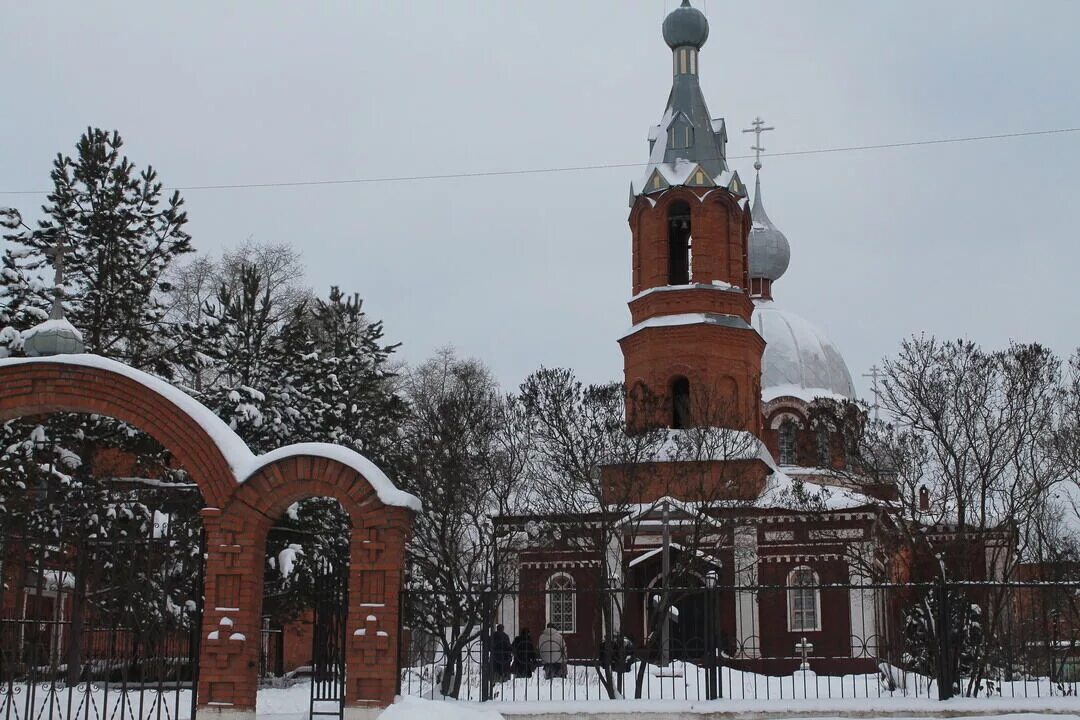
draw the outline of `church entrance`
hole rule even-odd
[[[666,640],[667,657],[672,660],[693,662],[705,657],[707,640],[706,597],[704,584],[696,575],[683,573],[670,578],[666,591],[670,608],[667,614],[667,630],[663,627],[665,618],[660,610],[664,604],[664,587],[661,574],[655,577],[645,592],[644,605],[648,610],[644,615],[644,626],[642,636],[649,639],[647,646],[655,649],[656,660],[663,658]]]

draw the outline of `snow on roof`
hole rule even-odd
[[[640,331],[649,328],[704,324],[709,324],[744,329],[749,329],[749,325],[740,317],[735,315],[712,313],[685,313],[660,316],[649,318],[632,326],[624,335],[619,338],[621,340],[631,336]]]
[[[628,568],[634,567],[663,552],[663,545],[641,555],[635,558],[628,563]],[[715,556],[709,555],[699,550],[694,550],[694,555],[712,565],[721,566],[721,560]],[[686,547],[674,542],[669,543],[671,548],[681,551],[686,551]]]
[[[417,498],[398,489],[376,465],[360,454],[346,447],[324,443],[306,443],[290,445],[260,456],[254,455],[243,440],[222,420],[204,405],[180,389],[157,377],[110,359],[90,354],[52,356],[44,358],[0,358],[0,367],[22,365],[54,363],[101,370],[128,378],[167,400],[192,419],[206,432],[232,470],[237,483],[242,483],[264,466],[286,458],[305,455],[330,459],[351,467],[363,476],[375,490],[381,502],[387,505],[407,507],[420,513],[421,505]]]
[[[771,457],[765,445],[759,438],[749,431],[724,428],[700,428],[672,429],[665,429],[666,435],[657,449],[656,458],[657,462],[676,461],[728,461],[761,459],[767,463],[771,463]]]
[[[649,288],[638,293],[631,298],[631,302],[655,293],[673,291],[696,290],[711,290],[723,292],[731,292],[742,293],[742,288],[730,284],[721,280],[715,280],[710,283],[694,283],[678,285],[668,285]]]
[[[800,496],[818,501],[827,510],[844,510],[874,504],[874,500],[859,492],[839,486],[825,486],[806,480],[795,480],[786,472],[789,468],[782,468],[776,464],[769,452],[765,450],[760,458],[773,470],[767,478],[765,487],[755,502],[755,507],[762,509],[776,509],[803,510],[798,501]]]
[[[71,334],[80,340],[84,339],[81,332],[76,328],[65,318],[46,320],[23,332],[22,335],[24,343],[32,337],[43,332],[60,331],[65,331]]]
[[[800,385],[787,383],[770,387],[762,387],[762,402],[767,403],[779,397],[793,397],[810,404],[817,399],[830,399],[842,402],[851,399],[844,395],[825,388],[807,388]]]

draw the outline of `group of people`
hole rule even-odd
[[[550,622],[534,644],[530,629],[525,629],[511,641],[502,624],[498,625],[492,636],[491,647],[491,663],[493,676],[496,682],[503,682],[511,677],[530,678],[537,669],[542,668],[546,680],[567,676],[567,659],[566,644],[563,636]]]

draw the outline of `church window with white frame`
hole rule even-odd
[[[576,626],[576,600],[574,579],[566,573],[559,573],[550,577],[547,583],[547,614],[548,620],[560,633],[574,633]]]
[[[779,428],[778,438],[779,450],[779,459],[781,465],[794,465],[797,463],[796,442],[796,424],[790,419],[785,419],[781,424]]]
[[[820,622],[820,596],[818,575],[810,568],[803,565],[794,569],[789,573],[787,581],[788,589],[788,618],[789,630],[793,632],[819,631],[821,627]]]

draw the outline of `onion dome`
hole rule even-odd
[[[755,190],[755,197],[751,212],[752,226],[748,241],[749,272],[752,279],[762,279],[774,282],[785,273],[790,263],[790,246],[786,236],[770,221],[763,204],[760,177],[758,177]]]
[[[38,357],[71,354],[79,354],[84,352],[84,345],[81,333],[66,319],[62,318],[48,320],[30,329],[23,334],[23,348],[26,355],[32,357]]]
[[[782,309],[771,300],[757,299],[751,323],[767,343],[762,359],[762,402],[768,402],[778,397],[789,396],[809,402],[818,397],[837,399],[855,399],[855,392],[850,373],[840,352],[821,329],[796,314]]]
[[[707,18],[700,10],[691,6],[689,0],[683,0],[682,5],[667,15],[663,23],[663,37],[668,46],[673,49],[688,46],[700,49],[708,39],[709,33],[709,26]]]

